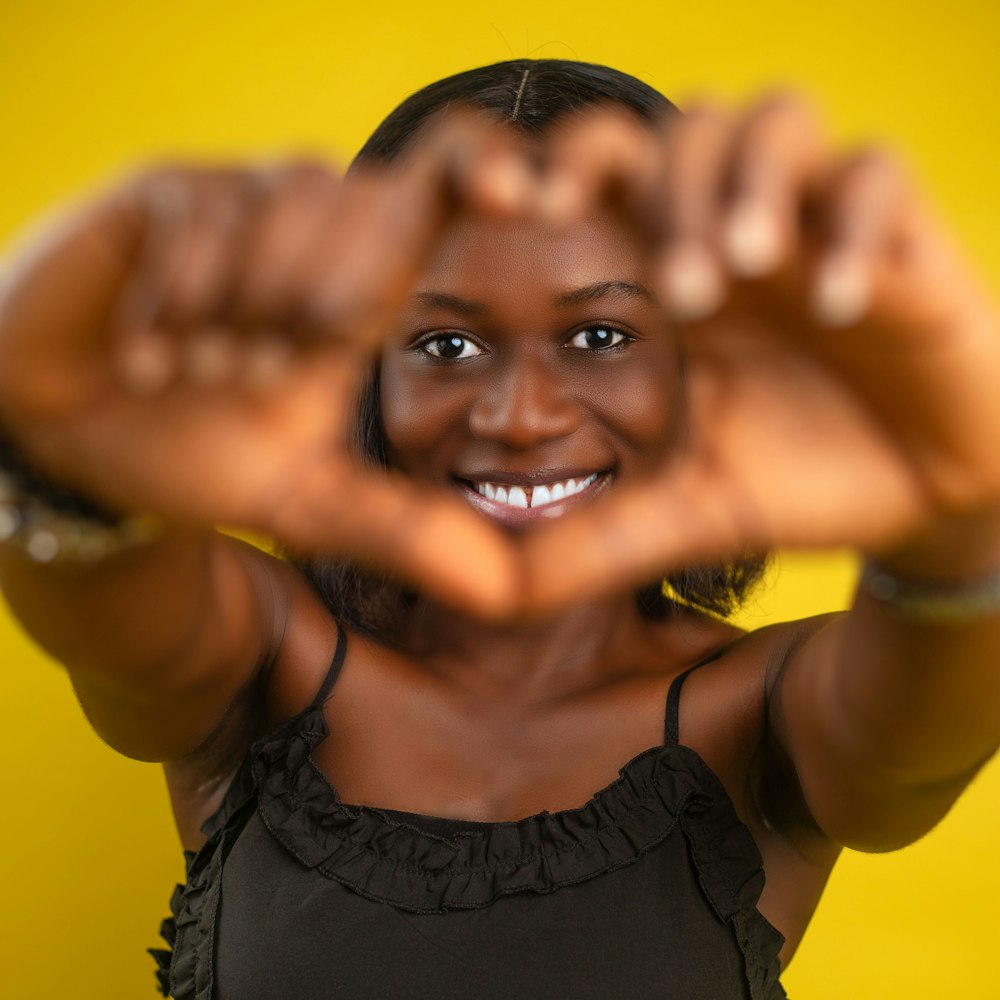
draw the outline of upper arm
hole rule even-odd
[[[950,729],[964,725],[961,717],[936,726],[933,692],[924,691],[921,664],[878,634],[868,634],[859,654],[856,612],[813,620],[815,626],[789,647],[775,669],[768,697],[768,735],[777,754],[788,762],[788,773],[794,776],[794,790],[771,788],[763,794],[793,804],[794,823],[810,825],[837,844],[860,850],[883,851],[905,846],[929,831],[947,812],[987,757],[952,758],[949,745]],[[947,667],[937,662],[938,681]]]
[[[129,665],[102,666],[98,661],[66,664],[83,710],[99,735],[119,752],[136,759],[165,761],[183,758],[204,745],[219,728],[250,730],[253,717],[261,711],[259,686],[281,642],[288,611],[292,570],[253,546],[216,534],[205,548],[200,574],[189,582],[196,599],[196,608],[180,617],[173,632],[169,621],[157,622],[156,637],[151,636],[149,657],[133,656]],[[142,622],[124,619],[121,629],[134,635],[130,641],[142,643]],[[158,607],[146,607],[141,613],[158,616]],[[170,601],[162,600],[163,613],[169,614]],[[122,616],[128,616],[130,608],[126,604]],[[174,586],[186,586],[182,578]]]

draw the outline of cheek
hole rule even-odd
[[[407,370],[406,365],[390,359],[383,362],[381,369],[381,420],[386,443],[389,465],[412,474],[430,471],[437,465],[448,466],[449,453],[448,442],[457,438],[464,421],[468,394],[456,385],[441,386],[436,378],[421,377]]]
[[[620,367],[610,366],[590,395],[591,410],[598,422],[611,429],[616,437],[627,444],[627,451],[639,471],[650,472],[659,466],[672,448],[679,427],[682,398],[682,389],[676,359],[661,352],[641,352],[630,364]]]

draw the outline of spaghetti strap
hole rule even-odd
[[[337,643],[330,666],[316,695],[305,711],[313,710],[323,705],[339,675],[346,656],[347,646],[347,639],[345,630],[338,619],[337,624]]]
[[[673,679],[669,689],[666,704],[664,728],[664,746],[677,746],[679,742],[679,716],[680,698],[683,685],[689,674],[701,667],[719,658],[724,651],[724,647],[705,657]]]
[[[597,970],[583,995],[592,999],[621,994],[618,969],[594,967],[594,951],[637,959],[642,985],[636,1000],[687,1000],[726,997],[785,1000],[778,978],[782,937],[756,909],[765,880],[759,851],[721,782],[694,750],[651,747],[624,765],[618,778],[578,808],[468,826],[459,820],[344,803],[337,789],[317,765],[315,751],[330,734],[322,706],[344,661],[347,640],[341,630],[328,673],[308,713],[255,741],[218,811],[204,828],[206,842],[188,861],[185,884],[176,889],[162,933],[173,951],[155,950],[163,996],[188,999],[263,998],[277,966],[294,974],[297,962],[309,971],[294,994],[304,1000],[325,999],[334,980],[357,1000],[401,996],[408,972],[382,960],[387,945],[407,948],[418,931],[422,944],[459,957],[458,962],[426,964],[427,997],[505,1000],[526,990],[516,962],[524,947],[508,915],[519,905],[532,925],[554,931],[541,945],[567,959],[553,973],[538,967],[536,996],[555,996],[562,967]],[[631,924],[680,928],[667,947],[654,935],[637,951]],[[626,897],[636,908],[636,922],[600,921]],[[670,698],[675,735],[681,681],[673,679]],[[541,900],[547,907],[532,918],[526,911]],[[576,931],[593,925],[601,940]]]

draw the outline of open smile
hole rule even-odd
[[[606,488],[612,478],[609,470],[579,473],[569,477],[544,481],[532,481],[534,477],[505,477],[491,473],[492,479],[459,479],[463,494],[474,507],[492,519],[512,527],[517,527],[541,518],[560,517],[574,507],[590,501]]]

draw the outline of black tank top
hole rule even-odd
[[[197,853],[187,853],[187,884],[177,887],[162,932],[172,950],[154,950],[162,993],[180,1000],[510,1000],[515,997],[604,1000],[780,1000],[786,995],[778,980],[781,936],[756,909],[764,879],[759,852],[719,780],[696,753],[678,742],[679,697],[687,671],[672,682],[667,701],[664,744],[640,753],[621,768],[619,777],[581,807],[499,823],[458,821],[344,803],[313,761],[311,751],[329,734],[322,709],[343,664],[347,641],[341,629],[333,662],[318,695],[306,709],[254,744],[219,809],[202,827],[207,841]]]

